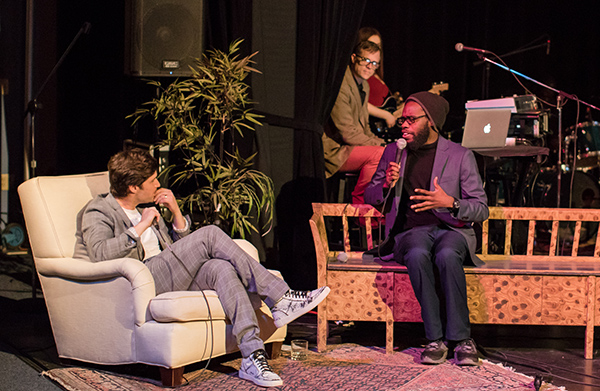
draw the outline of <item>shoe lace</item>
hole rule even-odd
[[[267,372],[267,371],[272,372],[272,370],[269,364],[263,351],[257,351],[257,352],[253,354],[252,359],[261,374],[262,373]]]
[[[310,291],[302,291],[290,290],[286,295],[287,298],[299,300],[303,300],[308,298],[309,292]]]
[[[437,341],[433,341],[429,343],[425,346],[425,350],[434,350],[438,349],[443,342],[439,340]]]
[[[472,352],[476,350],[475,349],[474,344],[470,341],[472,340],[467,340],[459,342],[456,349],[460,351],[468,352]]]

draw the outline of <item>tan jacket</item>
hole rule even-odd
[[[361,103],[359,90],[351,70],[347,67],[336,101],[324,130],[322,138],[325,162],[326,176],[331,177],[345,163],[349,156],[353,146],[384,145],[385,141],[374,135],[370,130],[368,119],[367,105],[369,94],[369,86],[367,82],[363,82],[363,89],[366,94],[365,102]]]

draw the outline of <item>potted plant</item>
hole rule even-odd
[[[157,122],[162,139],[154,148],[168,146],[172,163],[160,173],[162,179],[169,178],[171,186],[176,189],[180,206],[185,213],[190,213],[196,225],[220,224],[233,236],[245,237],[250,231],[267,231],[272,224],[273,216],[274,193],[272,180],[265,174],[252,168],[256,153],[244,158],[233,141],[235,134],[242,136],[249,131],[253,131],[255,125],[261,125],[258,115],[253,113],[249,96],[249,85],[244,81],[250,72],[260,72],[251,67],[253,54],[239,59],[237,53],[242,40],[236,40],[230,45],[228,53],[217,50],[208,50],[199,58],[195,60],[191,77],[183,80],[177,80],[165,87],[158,81],[149,80],[148,83],[157,87],[159,91],[158,97],[142,105],[131,116],[134,124],[142,118],[150,116]],[[265,222],[259,223],[261,216]]]

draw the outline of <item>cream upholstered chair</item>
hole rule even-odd
[[[99,364],[116,365],[132,363],[143,363],[160,367],[163,386],[181,385],[184,366],[238,350],[231,326],[214,291],[195,292],[191,291],[169,292],[156,296],[152,275],[144,264],[134,259],[124,258],[95,263],[73,258],[78,217],[85,206],[95,195],[109,191],[108,172],[92,174],[33,178],[20,185],[18,191],[22,205],[33,256],[48,311],[59,357]],[[287,327],[276,329],[266,304],[256,311],[262,336],[272,357],[276,357],[286,336]],[[237,240],[238,244],[258,261],[258,254],[255,247],[247,241]],[[257,296],[257,308],[262,304]]]

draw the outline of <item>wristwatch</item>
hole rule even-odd
[[[453,204],[451,210],[451,211],[453,215],[457,215],[458,212],[460,208],[460,200],[454,198]]]

